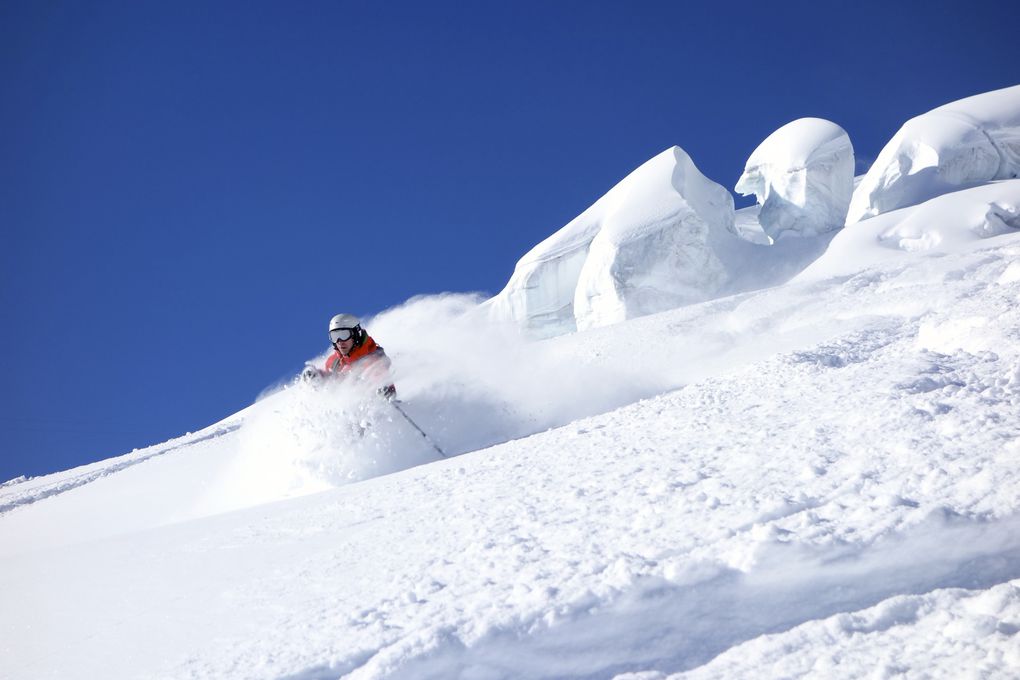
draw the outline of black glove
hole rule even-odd
[[[322,376],[322,372],[315,367],[310,365],[306,365],[303,370],[301,374],[301,379],[305,381],[309,381],[316,380]]]
[[[378,389],[378,394],[388,400],[394,399],[396,395],[396,389],[394,385],[388,385]]]

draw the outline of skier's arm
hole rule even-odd
[[[379,352],[362,360],[363,365],[359,375],[359,380],[371,386],[375,387],[378,393],[388,399],[395,399],[396,392],[391,373],[391,361],[385,353]]]

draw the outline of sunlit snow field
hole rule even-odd
[[[507,334],[457,325],[469,305],[463,298],[425,298],[378,318],[373,328],[393,349],[405,405],[452,455],[487,441],[540,433],[438,462],[417,434],[376,415],[380,438],[353,438],[346,394],[334,388],[291,387],[273,392],[240,415],[182,440],[57,475],[6,484],[0,492],[0,568],[5,586],[0,628],[5,669],[14,677],[588,677],[648,671],[649,679],[690,670],[698,677],[742,677],[767,664],[790,675],[827,669],[843,677],[934,666],[945,678],[986,666],[1001,678],[1020,667],[1020,530],[1017,467],[1020,393],[1020,238],[1008,233],[957,253],[895,260],[855,274],[740,295],[541,343],[514,342]],[[448,312],[460,353],[419,345],[415,326]]]
[[[1020,184],[1013,154],[1020,87],[993,93],[984,132],[959,112],[984,111],[976,98],[906,127],[857,187],[858,208],[876,216],[831,232],[784,234],[847,192],[820,190],[816,207],[781,203],[769,210],[776,239],[762,231],[755,209],[734,214],[729,194],[700,174],[679,146],[660,154],[524,258],[504,292],[487,301],[468,295],[421,296],[365,322],[392,359],[401,409],[430,436],[426,440],[394,406],[350,383],[288,381],[268,387],[250,407],[198,433],[61,473],[0,485],[0,678],[243,678],[305,680],[333,678],[745,678],[1020,677]],[[765,158],[753,165],[756,192],[779,176],[791,188],[804,168],[770,165]],[[824,162],[851,172],[852,151],[840,130],[822,125],[822,142],[839,141]],[[683,250],[656,259],[672,218],[682,226],[664,241]],[[646,306],[672,303],[686,295],[704,300],[653,314]],[[678,285],[669,275],[677,261],[695,285]],[[945,161],[918,142],[944,142]]]

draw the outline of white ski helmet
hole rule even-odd
[[[329,335],[331,344],[335,344],[339,342],[354,338],[356,346],[361,344],[364,332],[360,326],[360,320],[355,316],[351,314],[338,314],[331,319],[329,325]]]

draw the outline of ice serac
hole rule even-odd
[[[733,199],[724,188],[705,178],[682,149],[673,147],[652,158],[621,181],[584,212],[522,257],[505,289],[484,304],[491,316],[518,324],[529,336],[549,337],[706,299],[725,282],[726,274],[708,239],[712,232],[722,230],[735,239]]]
[[[714,295],[728,280],[727,270],[714,248],[717,238],[735,238],[733,199],[727,190],[704,176],[682,148],[674,146],[648,161],[628,178],[626,189],[606,213],[601,228],[593,239],[579,276],[573,302],[576,326],[583,330],[706,300]]]
[[[617,200],[617,195],[626,181],[625,179],[580,215],[546,239],[535,246],[518,261],[513,274],[503,290],[484,304],[492,318],[517,323],[527,334],[537,337],[550,337],[575,330],[573,303],[574,291],[591,242],[600,228],[607,205]]]
[[[849,225],[895,209],[918,204],[939,195],[992,180],[1020,177],[1020,84],[952,102],[909,120],[885,146],[853,195],[846,221]]]
[[[820,118],[802,118],[782,126],[766,138],[749,157],[734,190],[746,196],[755,195],[761,207],[758,217],[761,226],[774,241],[785,234],[813,236],[842,227],[853,192],[854,178],[854,150],[848,135],[839,125]]]

